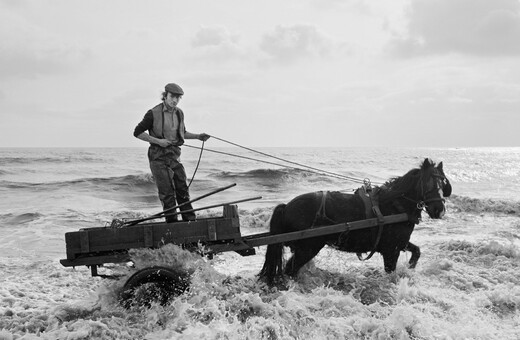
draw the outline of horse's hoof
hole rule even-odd
[[[288,285],[287,280],[285,277],[281,277],[269,278],[260,276],[259,279],[261,281],[271,288],[275,288],[279,290],[286,290],[288,289]]]
[[[282,278],[283,279],[276,280],[271,286],[276,288],[281,291],[284,291],[289,289],[289,286],[287,280]]]

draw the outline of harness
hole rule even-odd
[[[384,217],[379,208],[379,192],[385,187],[372,187],[370,180],[365,180],[363,186],[356,190],[356,194],[361,198],[364,204],[366,218],[377,218],[378,226],[377,236],[371,251],[367,257],[363,258],[361,253],[356,253],[360,261],[365,261],[371,258],[375,253],[381,239],[384,224]],[[320,191],[315,193],[321,196],[321,203],[312,225],[313,228],[319,220],[336,224],[337,222],[329,218],[326,214],[326,202],[328,191]],[[439,201],[446,201],[440,197],[425,199],[426,193],[421,179],[421,200],[418,201],[403,195],[401,197],[412,202],[416,203],[417,210],[421,211],[426,208],[428,203]],[[345,243],[350,230],[346,230],[339,235],[337,243],[339,245]],[[409,221],[415,224],[419,223],[420,218],[409,214]],[[432,178],[440,178],[444,184],[446,180],[445,176],[438,174],[432,174]],[[396,200],[393,205],[399,210],[404,210],[401,204]]]
[[[369,184],[362,187],[357,191],[359,196],[362,198],[365,204],[366,214],[366,218],[371,218],[376,217],[378,220],[378,231],[376,240],[369,255],[365,258],[363,258],[361,253],[356,253],[360,261],[365,261],[371,258],[375,253],[381,238],[384,224],[384,217],[379,208],[379,204],[377,192],[380,190],[377,187],[373,190]],[[326,215],[326,201],[329,191],[320,191],[315,194],[321,195],[321,203],[314,220],[312,226],[315,226],[318,221],[324,221],[336,224],[337,222],[333,220]],[[344,243],[350,230],[347,230],[338,236],[338,244]]]
[[[421,211],[428,207],[428,203],[439,201],[440,201],[445,204],[445,199],[441,197],[436,197],[428,199],[425,199],[424,198],[428,192],[425,193],[424,187],[425,186],[421,185],[421,196],[423,199],[419,200],[419,201],[412,198],[408,197],[403,194],[402,197],[403,198],[411,202],[416,203],[416,206],[417,210],[421,210]],[[447,180],[445,176],[440,174],[435,174],[435,173],[430,176],[433,178],[437,178],[441,180],[443,184],[443,188],[446,184]]]
[[[320,191],[316,192],[317,195],[321,195],[321,203],[319,208],[317,212],[316,213],[314,220],[312,224],[312,227],[314,227],[318,221],[322,220],[336,224],[337,222],[331,219],[326,215],[326,211],[325,209],[327,196],[329,192],[327,191]]]
[[[374,254],[380,241],[383,229],[384,224],[384,217],[380,210],[379,205],[379,200],[378,196],[380,188],[378,187],[372,188],[371,184],[367,181],[364,186],[363,186],[357,190],[357,194],[362,198],[365,208],[366,218],[377,218],[378,224],[378,230],[376,240],[369,255],[365,258],[363,258],[361,253],[356,254],[359,260],[365,261],[371,258]],[[340,235],[340,238],[345,239],[346,235],[342,238],[342,235]]]

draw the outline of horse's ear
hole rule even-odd
[[[442,161],[438,164],[437,168],[439,171],[443,171],[443,162]]]
[[[445,197],[449,197],[451,195],[452,191],[452,187],[450,182],[446,178],[446,182],[443,188],[443,196]]]
[[[421,167],[423,169],[427,169],[429,167],[434,165],[433,161],[429,158],[425,158],[425,159]]]

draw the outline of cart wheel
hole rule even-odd
[[[190,278],[187,272],[182,270],[159,266],[153,266],[141,270],[133,274],[127,281],[120,296],[122,304],[127,308],[133,305],[140,305],[150,307],[152,302],[158,302],[162,305],[166,305],[171,299],[183,293],[188,289],[190,282]]]

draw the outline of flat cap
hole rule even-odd
[[[184,95],[184,93],[181,87],[178,85],[174,83],[170,83],[165,86],[165,91],[174,94],[180,95]]]

